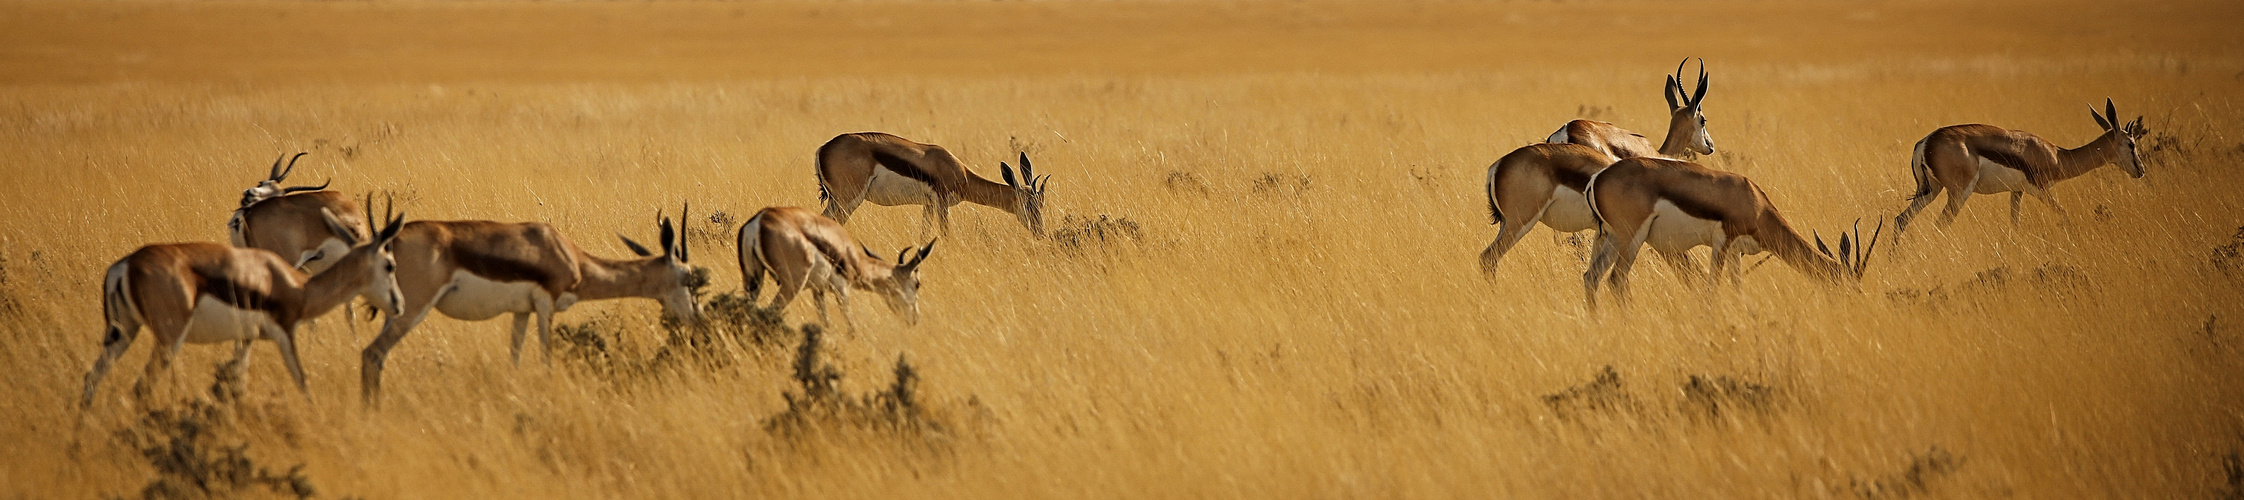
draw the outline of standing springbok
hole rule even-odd
[[[1493,278],[1499,261],[1539,222],[1559,232],[1576,232],[1596,227],[1584,193],[1589,178],[1618,159],[1636,157],[1673,157],[1696,152],[1710,154],[1715,149],[1706,129],[1701,105],[1709,81],[1702,62],[1696,91],[1686,95],[1681,83],[1683,64],[1674,75],[1667,75],[1664,93],[1672,110],[1669,132],[1661,147],[1654,151],[1644,137],[1605,122],[1574,119],[1548,138],[1548,143],[1525,146],[1505,155],[1487,169],[1486,188],[1492,223],[1500,225],[1496,239],[1481,253],[1480,262],[1484,277]],[[1689,281],[1701,273],[1687,253],[1662,253],[1663,258]]]
[[[103,282],[105,328],[102,353],[86,376],[81,405],[91,405],[96,388],[114,360],[126,351],[145,325],[154,331],[156,344],[143,379],[135,385],[134,394],[145,397],[149,381],[167,372],[184,343],[237,342],[233,370],[246,370],[252,340],[261,338],[274,341],[298,389],[310,398],[295,346],[297,324],[341,306],[356,296],[366,296],[378,307],[395,315],[398,309],[399,295],[390,243],[399,230],[403,216],[391,219],[370,243],[344,253],[324,272],[309,275],[280,256],[262,249],[232,247],[213,243],[166,244],[145,246],[110,266]]]
[[[1647,244],[1664,254],[1680,254],[1698,246],[1712,247],[1712,276],[1707,281],[1710,287],[1719,286],[1725,273],[1734,287],[1741,281],[1740,256],[1768,252],[1797,270],[1837,286],[1857,288],[1883,222],[1870,239],[1860,238],[1858,226],[1852,236],[1842,233],[1836,257],[1818,236],[1813,248],[1786,221],[1758,186],[1742,175],[1719,171],[1688,162],[1653,158],[1623,159],[1597,174],[1590,182],[1588,197],[1599,226],[1595,255],[1583,278],[1588,308],[1595,310],[1598,282],[1609,273],[1615,299],[1626,304],[1629,272],[1641,246]]]
[[[278,186],[293,170],[296,160],[307,153],[299,153],[289,159],[285,171],[277,158],[266,179],[243,193],[242,204],[230,217],[228,224],[231,243],[237,247],[260,248],[279,254],[293,265],[315,274],[325,269],[351,248],[367,241],[371,233],[362,206],[340,192],[324,190],[328,185],[285,187]],[[328,219],[340,221],[340,225],[328,225]]]
[[[540,346],[550,364],[550,334],[552,317],[581,301],[647,297],[661,303],[667,318],[695,324],[700,318],[695,291],[706,283],[706,271],[690,266],[687,245],[666,217],[659,220],[662,255],[654,255],[626,237],[623,241],[640,259],[606,259],[588,253],[545,223],[505,223],[486,221],[418,221],[405,225],[394,244],[397,261],[402,264],[397,276],[401,297],[400,311],[385,321],[380,335],[362,351],[362,393],[369,407],[378,406],[381,374],[388,352],[434,310],[456,319],[480,322],[509,312],[513,314],[511,352],[518,364],[529,318],[536,315]]]
[[[841,224],[799,207],[770,207],[759,212],[742,225],[736,242],[745,291],[752,304],[757,299],[767,270],[779,287],[770,307],[785,308],[804,287],[810,288],[821,323],[828,323],[826,295],[830,293],[836,297],[844,318],[852,329],[850,294],[852,289],[872,291],[881,295],[891,309],[911,325],[918,321],[917,293],[919,286],[919,267],[934,246],[933,240],[914,255],[911,248],[902,249],[893,265],[853,241]],[[862,253],[848,251],[852,247],[859,248]]]
[[[1680,158],[1688,154],[1712,154],[1716,150],[1707,129],[1702,104],[1709,82],[1702,58],[1696,89],[1686,96],[1682,84],[1682,72],[1689,59],[1678,65],[1677,74],[1667,76],[1663,93],[1669,105],[1671,117],[1667,134],[1659,147],[1655,150],[1645,137],[1607,122],[1579,119],[1568,122],[1548,138],[1546,142],[1580,144],[1594,148],[1616,158],[1651,157]]]
[[[957,158],[940,146],[914,142],[888,133],[864,132],[839,135],[818,148],[816,165],[825,217],[846,225],[852,212],[866,200],[882,206],[924,205],[925,227],[939,227],[942,234],[949,234],[948,209],[964,201],[1011,212],[1035,237],[1043,237],[1044,229],[1041,211],[1048,176],[1037,177],[1026,153],[1020,153],[1021,176],[1017,179],[1010,167],[1000,162],[1003,184],[987,180],[967,169]]]
[[[1972,194],[2010,193],[2011,221],[2016,226],[2023,196],[2030,193],[2048,204],[2060,216],[2065,214],[2049,190],[2055,183],[2080,176],[2108,164],[2117,164],[2135,178],[2142,178],[2145,172],[2137,152],[2137,140],[2147,133],[2140,116],[2130,123],[2119,122],[2111,99],[2101,115],[2091,106],[2092,117],[2105,132],[2080,148],[2063,149],[2031,133],[1981,124],[1956,125],[1939,128],[1915,144],[1910,167],[1917,186],[1910,205],[1895,218],[1898,237],[1918,213],[1945,189],[1948,203],[1937,222],[1943,227],[1949,225]]]

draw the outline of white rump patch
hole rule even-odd
[[[255,339],[262,338],[265,326],[277,326],[270,317],[262,311],[239,309],[217,299],[205,296],[197,299],[184,335],[185,342],[203,344]]]
[[[878,165],[873,169],[874,173],[867,183],[864,196],[866,201],[885,206],[914,205],[933,205],[936,199],[935,192],[928,184],[897,174],[884,165]]]

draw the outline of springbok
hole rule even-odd
[[[1910,167],[1917,186],[1910,205],[1895,218],[1897,238],[1920,211],[1945,189],[1948,203],[1937,222],[1943,227],[1949,225],[1972,194],[2010,193],[2011,221],[2016,226],[2023,196],[2030,193],[2045,202],[2062,217],[2064,212],[2048,189],[2058,182],[2074,178],[2109,164],[2117,164],[2135,179],[2145,175],[2137,150],[2137,140],[2147,133],[2140,116],[2130,123],[2119,122],[2112,102],[2109,98],[2102,115],[2090,105],[2092,117],[2105,132],[2081,148],[2063,149],[2031,133],[1981,124],[1956,125],[1939,128],[1915,144]]]
[[[1500,225],[1496,239],[1481,253],[1480,262],[1484,277],[1493,278],[1497,265],[1516,243],[1539,222],[1559,232],[1576,232],[1593,228],[1596,224],[1583,193],[1591,176],[1619,159],[1635,157],[1672,157],[1693,153],[1711,154],[1714,150],[1701,105],[1709,81],[1702,62],[1696,91],[1686,95],[1681,83],[1683,64],[1674,75],[1667,75],[1664,93],[1671,109],[1669,132],[1661,147],[1654,151],[1644,137],[1605,122],[1574,119],[1548,138],[1548,142],[1515,149],[1488,167],[1486,188],[1492,223]],[[1663,258],[1688,280],[1694,280],[1702,272],[1687,253],[1662,253]]]
[[[268,177],[256,186],[244,191],[241,206],[233,212],[228,224],[231,243],[237,247],[260,248],[279,254],[293,265],[315,274],[325,269],[351,248],[367,241],[371,233],[362,206],[340,192],[324,190],[329,185],[286,187],[278,186],[293,170],[296,160],[307,153],[300,153],[289,159],[285,171],[278,158],[269,171]],[[328,225],[328,219],[340,221],[340,225]]]
[[[143,379],[135,385],[134,394],[145,397],[149,381],[164,373],[185,343],[236,342],[234,370],[246,370],[252,340],[263,338],[274,342],[299,391],[310,397],[295,345],[297,324],[341,306],[356,296],[366,296],[378,307],[395,314],[400,300],[390,242],[401,227],[402,215],[390,220],[370,242],[340,255],[326,271],[312,275],[296,268],[281,256],[262,249],[232,247],[213,243],[188,243],[145,246],[109,267],[103,283],[105,328],[102,353],[86,376],[81,405],[91,405],[96,388],[114,360],[126,351],[145,325],[154,331],[156,344]]]
[[[888,133],[864,132],[839,135],[818,148],[816,165],[825,217],[846,225],[852,212],[866,200],[882,206],[923,205],[925,227],[939,227],[943,235],[949,232],[948,209],[964,201],[1011,212],[1035,237],[1043,238],[1044,228],[1041,213],[1048,176],[1037,177],[1025,151],[1019,157],[1021,176],[1016,178],[1010,166],[1000,163],[1003,184],[987,180],[967,169],[957,158],[940,146],[914,142]]]
[[[779,286],[771,307],[785,308],[804,287],[810,288],[822,324],[827,323],[826,294],[835,294],[844,318],[852,329],[850,290],[870,290],[883,296],[891,310],[911,325],[918,321],[917,293],[919,286],[919,267],[934,246],[933,241],[913,255],[911,247],[900,251],[895,265],[885,261],[854,241],[840,223],[802,208],[794,207],[770,207],[760,211],[742,225],[736,242],[745,291],[752,304],[759,296],[766,271]],[[847,251],[852,247],[858,247],[862,253]]]
[[[377,407],[382,369],[388,352],[434,310],[454,319],[481,321],[512,312],[512,357],[518,364],[530,316],[536,316],[541,349],[550,364],[550,334],[552,317],[581,301],[644,297],[661,302],[667,318],[696,324],[700,318],[695,291],[706,283],[706,271],[690,266],[687,246],[666,217],[659,220],[662,255],[654,255],[629,238],[622,238],[638,259],[605,259],[586,252],[547,224],[480,221],[418,221],[405,225],[396,238],[394,253],[402,266],[396,275],[401,295],[399,310],[385,321],[379,336],[362,351],[362,391],[368,405]]]
[[[1702,58],[1696,89],[1686,96],[1682,84],[1682,72],[1689,59],[1678,65],[1677,74],[1667,76],[1663,93],[1669,105],[1671,116],[1667,134],[1659,147],[1655,150],[1645,137],[1606,122],[1582,119],[1570,121],[1546,139],[1548,143],[1572,143],[1592,147],[1616,158],[1650,157],[1679,158],[1689,154],[1712,154],[1716,149],[1707,130],[1702,105],[1709,81]]]
[[[1599,225],[1594,257],[1583,278],[1588,308],[1595,310],[1598,282],[1609,274],[1615,300],[1626,302],[1629,273],[1640,247],[1647,244],[1664,254],[1680,254],[1698,246],[1712,247],[1712,275],[1708,286],[1718,286],[1725,273],[1734,287],[1742,280],[1738,262],[1742,255],[1768,252],[1797,270],[1837,286],[1859,289],[1862,275],[1883,225],[1882,220],[1870,240],[1860,237],[1858,224],[1853,235],[1842,233],[1836,257],[1817,235],[1813,250],[1776,209],[1759,186],[1742,175],[1715,170],[1689,162],[1652,158],[1621,159],[1592,178],[1587,196]]]

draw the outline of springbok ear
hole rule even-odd
[[[620,234],[618,234],[619,239],[626,245],[628,249],[638,256],[642,257],[646,257],[654,255],[649,250],[627,237]]]
[[[1674,75],[1669,75],[1665,77],[1666,84],[1663,93],[1670,108],[1671,112],[1682,107],[1678,102],[1679,95],[1682,91],[1679,83]]]
[[[665,217],[661,220],[659,233],[660,243],[664,249],[665,255],[671,254],[676,240],[676,232],[672,224],[671,220]]]
[[[1826,257],[1832,257],[1832,255],[1824,243],[1820,238],[1820,234],[1812,230],[1810,231],[1815,241],[1817,250]]]
[[[1843,232],[1839,244],[1839,260],[1843,266],[1851,266],[1854,255],[1849,234]]]
[[[338,219],[336,215],[327,207],[321,207],[320,211],[323,221],[327,226],[332,234],[343,240],[346,246],[355,247],[361,243],[358,239],[356,233]]]
[[[377,240],[386,244],[393,241],[402,228],[405,215],[403,212],[398,212],[391,220],[387,222],[382,230],[376,236]]]
[[[1010,186],[1018,187],[1020,185],[1015,176],[1010,166],[1003,162],[1001,162],[1001,172],[1003,180]]]
[[[2108,131],[2113,129],[2113,128],[2109,121],[2104,117],[2091,104],[2091,111],[2092,117],[2101,128]]]
[[[2107,97],[2106,107],[2104,113],[2104,117],[2108,120],[2115,126],[2119,125],[2118,115],[2116,113],[2116,109],[2111,99]]]
[[[879,256],[871,251],[866,245],[860,244],[861,250],[865,256],[878,260]]]
[[[1025,152],[1021,152],[1018,157],[1018,161],[1021,165],[1022,174],[1024,178],[1035,178],[1033,167],[1029,158]]]

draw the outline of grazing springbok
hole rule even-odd
[[[1677,74],[1667,76],[1664,93],[1670,108],[1671,117],[1667,134],[1661,145],[1655,150],[1645,137],[1606,122],[1582,119],[1570,121],[1549,137],[1546,142],[1580,144],[1594,148],[1616,158],[1650,157],[1681,158],[1689,154],[1713,154],[1716,148],[1706,129],[1706,119],[1701,105],[1708,86],[1708,77],[1702,60],[1695,90],[1686,95],[1682,85],[1682,72],[1689,59],[1678,65]]]
[[[2147,133],[2140,116],[2130,123],[2121,123],[2110,98],[2101,115],[2091,106],[2092,117],[2105,132],[2081,148],[2063,149],[2031,133],[1981,124],[1956,125],[1939,128],[1915,144],[1910,167],[1917,186],[1910,205],[1894,219],[1898,237],[1919,212],[1945,189],[1948,203],[1937,222],[1943,227],[1949,225],[1972,194],[2010,193],[2011,221],[2016,226],[2023,195],[2031,194],[2047,203],[2060,216],[2065,214],[2049,190],[2055,183],[2080,176],[2108,164],[2117,164],[2135,179],[2146,173],[2137,152],[2137,140]]]
[[[1734,287],[1741,281],[1740,256],[1768,252],[1797,270],[1837,286],[1859,289],[1861,278],[1883,222],[1870,239],[1860,238],[1858,226],[1852,236],[1842,233],[1836,257],[1817,236],[1813,249],[1788,223],[1758,186],[1742,175],[1720,171],[1683,161],[1652,158],[1623,159],[1597,174],[1590,182],[1588,197],[1599,224],[1595,255],[1583,278],[1588,308],[1595,310],[1598,282],[1609,274],[1615,300],[1626,303],[1629,272],[1641,246],[1648,244],[1664,254],[1680,254],[1700,245],[1712,247],[1712,275],[1708,286],[1719,286],[1725,273]]]
[[[546,224],[479,221],[418,221],[405,225],[393,247],[400,266],[397,276],[401,297],[400,311],[386,320],[378,337],[362,351],[362,392],[369,407],[378,406],[381,374],[387,353],[433,310],[455,319],[478,321],[512,313],[512,357],[518,364],[530,316],[536,316],[540,344],[549,364],[551,319],[577,302],[625,298],[648,298],[662,303],[666,318],[695,324],[700,318],[695,291],[706,283],[706,271],[690,266],[687,246],[666,217],[659,220],[662,255],[654,255],[628,237],[623,240],[639,259],[607,259],[590,254]]]
[[[825,217],[846,225],[851,213],[866,200],[882,206],[923,205],[926,227],[939,227],[943,235],[949,232],[948,209],[964,201],[1009,211],[1036,237],[1043,238],[1044,228],[1041,213],[1048,176],[1037,177],[1026,153],[1019,154],[1021,176],[1016,178],[1010,166],[1000,163],[1003,184],[988,180],[967,169],[957,158],[940,146],[914,142],[888,133],[864,132],[839,135],[818,148],[816,165]]]
[[[315,274],[325,269],[351,248],[367,241],[370,234],[366,215],[359,204],[340,192],[324,190],[328,185],[285,187],[278,186],[292,171],[296,160],[307,153],[298,153],[289,160],[285,171],[277,158],[266,179],[254,187],[244,191],[241,206],[233,212],[228,224],[231,243],[237,247],[260,248],[279,254],[293,265]],[[340,225],[328,225],[328,219],[340,221]]]
[[[96,388],[113,361],[127,350],[145,325],[154,331],[155,345],[144,377],[134,387],[135,396],[146,396],[148,382],[164,373],[185,343],[237,342],[234,369],[245,371],[253,339],[273,340],[298,389],[310,398],[295,346],[297,324],[347,303],[353,297],[366,296],[380,308],[396,314],[400,300],[390,243],[399,230],[403,216],[391,219],[371,241],[336,258],[326,271],[312,275],[296,268],[281,256],[262,249],[232,247],[213,243],[160,244],[143,247],[109,267],[103,285],[105,328],[102,353],[86,376],[81,405],[91,405]]]
[[[851,289],[873,291],[885,299],[890,309],[912,325],[918,321],[917,293],[919,286],[919,267],[933,247],[933,241],[913,255],[911,247],[901,251],[895,264],[887,262],[854,241],[840,223],[799,207],[770,207],[759,212],[742,225],[737,240],[738,256],[747,296],[752,303],[758,298],[766,271],[779,286],[771,307],[785,308],[804,287],[810,288],[822,324],[827,323],[826,294],[835,295],[844,319],[852,327],[850,295]],[[848,251],[855,246],[862,253]]]

